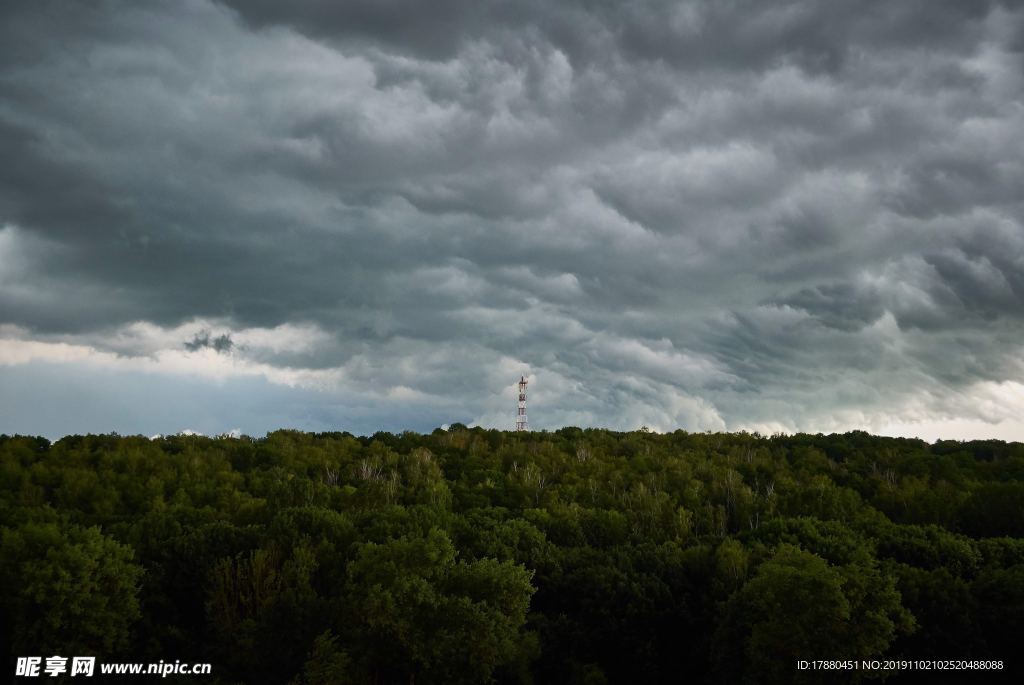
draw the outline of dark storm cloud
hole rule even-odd
[[[824,323],[845,330],[856,330],[873,323],[883,316],[886,310],[875,292],[863,292],[852,283],[822,284],[802,290],[786,301],[786,303],[815,315]]]
[[[222,334],[212,338],[210,331],[202,331],[195,334],[191,340],[184,343],[184,347],[190,351],[196,351],[208,348],[220,353],[228,353],[233,348],[234,344],[229,334]]]
[[[556,3],[539,0],[443,0],[427,4],[410,0],[359,0],[343,3],[315,0],[281,3],[268,0],[226,2],[256,28],[286,25],[321,39],[360,40],[383,45],[394,51],[431,59],[453,58],[470,41],[527,35],[557,45],[581,59],[594,59],[611,49],[628,57],[703,68],[710,65],[728,67],[761,66],[781,58],[794,59],[807,66],[838,68],[851,47],[897,45],[914,47],[969,48],[978,22],[986,17],[994,3],[922,0],[908,2],[799,0],[766,3],[753,0],[718,2],[679,2],[663,0],[623,3],[614,0]]]
[[[381,402],[441,401],[484,422],[502,422],[505,378],[530,369],[548,391],[543,421],[699,428],[764,424],[811,428],[896,414],[915,397],[959,397],[980,383],[1024,380],[1019,364],[1024,292],[1024,10],[1015,2],[503,2],[236,2],[133,3],[109,1],[91,3],[5,2],[0,39],[0,243],[0,319],[21,341],[63,341],[125,356],[157,356],[159,350],[231,352],[230,359],[372,394]],[[934,400],[935,412],[973,412],[969,404]]]

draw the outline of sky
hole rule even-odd
[[[520,374],[530,376],[528,415],[535,430],[574,426],[667,431],[868,432],[935,439],[1024,438],[1024,3],[951,0],[506,1],[502,0],[91,1],[6,0],[0,14],[0,432],[60,436],[73,433],[264,433],[269,430],[427,431],[452,422],[512,429]]]

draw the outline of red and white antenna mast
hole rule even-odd
[[[527,431],[527,426],[526,404],[528,380],[522,375],[519,383],[518,410],[516,420],[516,431]]]

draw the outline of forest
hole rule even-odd
[[[964,675],[983,680],[1019,674],[1024,618],[1024,443],[902,440],[856,432],[841,435],[623,432],[568,427],[551,432],[506,432],[455,425],[429,434],[272,432],[264,438],[90,435],[48,439],[0,435],[0,646],[11,675],[18,655],[96,655],[98,660],[211,662],[211,676],[165,677],[164,682],[324,685],[338,683],[692,683],[909,682],[935,675],[890,668],[826,673],[796,669],[797,660],[993,660],[1004,669]]]

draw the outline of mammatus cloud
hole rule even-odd
[[[1024,439],[1024,397],[1024,9],[1016,2],[553,3],[512,2],[185,2],[171,6],[113,1],[79,6],[42,2],[6,3],[0,36],[0,189],[0,431],[120,430],[126,432],[264,430],[286,425],[315,429],[428,429],[451,420],[510,428],[518,374],[532,375],[531,421],[538,429],[568,424],[660,429],[841,430],[855,428],[938,437],[985,435]],[[144,406],[147,389],[168,399],[148,412],[113,399],[120,394]],[[61,403],[71,387],[95,412]]]

